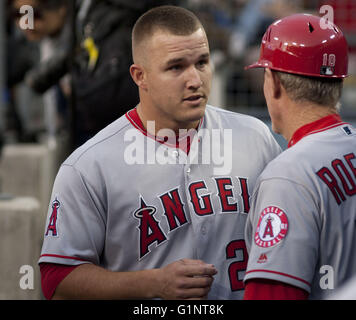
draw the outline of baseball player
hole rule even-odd
[[[248,261],[244,238],[245,219],[250,206],[250,196],[256,180],[266,164],[280,153],[280,148],[265,125],[259,120],[206,105],[210,90],[211,76],[208,39],[199,20],[188,10],[172,6],[161,6],[148,11],[138,19],[133,30],[133,64],[130,69],[132,77],[139,88],[140,104],[104,129],[74,152],[61,166],[55,181],[45,229],[43,247],[39,261],[41,269],[43,291],[46,298],[86,298],[119,299],[146,298],[181,299],[190,298],[237,299],[243,297],[243,276]]]
[[[270,25],[263,37],[259,61],[248,68],[265,67],[264,92],[274,131],[282,135],[288,142],[288,148],[269,164],[258,179],[251,202],[251,209],[246,226],[246,241],[249,252],[249,261],[244,281],[246,285],[245,299],[322,299],[349,279],[356,271],[356,258],[354,247],[356,237],[356,128],[340,119],[338,101],[341,95],[343,78],[347,76],[348,58],[348,46],[341,30],[329,21],[327,25],[321,18],[305,14],[297,14],[279,20]]]

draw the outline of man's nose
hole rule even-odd
[[[191,66],[187,71],[187,82],[186,82],[188,90],[189,89],[197,89],[201,87],[203,83],[199,72],[195,66]]]

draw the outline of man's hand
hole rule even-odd
[[[159,296],[164,299],[204,299],[210,290],[213,280],[213,276],[217,273],[217,269],[211,264],[207,264],[201,260],[181,259],[170,264],[160,269],[158,273],[159,277]]]

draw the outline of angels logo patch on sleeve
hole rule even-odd
[[[47,236],[51,235],[55,237],[59,236],[58,235],[57,225],[57,221],[60,205],[61,205],[59,201],[56,197],[51,206],[52,208],[51,216],[50,216],[48,225],[46,231],[45,236]]]
[[[286,213],[281,209],[275,206],[267,207],[261,212],[254,238],[256,244],[261,247],[271,247],[277,244],[286,236],[288,229],[288,221]]]

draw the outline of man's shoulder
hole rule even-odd
[[[310,169],[313,165],[314,161],[310,161],[310,152],[307,150],[312,150],[312,146],[309,146],[309,148],[301,148],[300,143],[292,147],[285,150],[281,153],[268,164],[262,173],[260,178],[263,179],[280,178],[287,179],[298,180],[298,181],[302,179],[306,171],[310,173]]]
[[[213,106],[207,104],[206,113],[206,117],[212,123],[219,127],[224,126],[224,128],[228,128],[251,133],[256,133],[256,134],[265,136],[266,134],[270,135],[270,131],[267,125],[261,120],[253,116],[236,112]]]
[[[120,145],[124,143],[124,136],[126,131],[132,127],[125,114],[121,117],[110,124],[97,133],[97,134],[75,150],[73,152],[65,161],[64,164],[69,165],[73,165],[81,159],[86,159],[97,158],[102,152],[106,150],[110,150],[113,152],[120,149]]]

